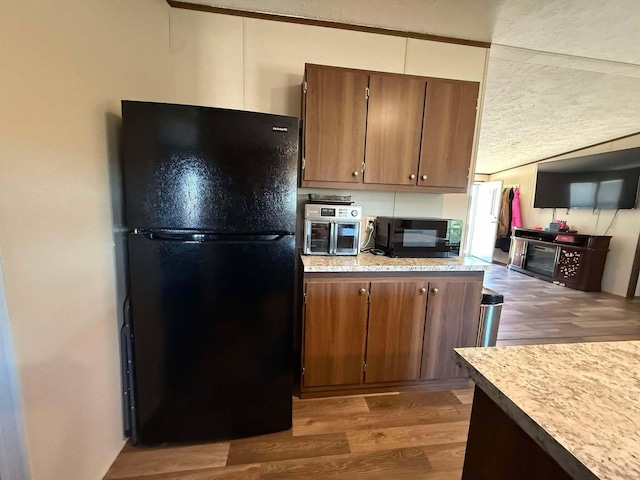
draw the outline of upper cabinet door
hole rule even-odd
[[[417,185],[417,178],[426,83],[425,79],[392,75],[379,75],[371,74],[369,82],[369,105],[367,121],[364,182],[370,184]]]
[[[303,175],[304,181],[320,181],[358,183],[362,183],[362,164],[364,156],[367,107],[366,92],[368,84],[368,73],[327,67],[307,65],[306,72],[307,89],[304,110],[304,153],[305,165]]]
[[[477,100],[479,91],[479,83],[473,82],[452,81],[437,79],[429,79],[427,85],[426,103],[424,111],[424,119],[418,186],[429,186],[467,188],[470,169],[475,128]]]

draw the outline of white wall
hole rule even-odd
[[[29,461],[33,479],[93,480],[101,478],[123,445],[121,412],[118,336],[117,332],[109,168],[117,152],[116,125],[122,98],[172,101],[172,85],[169,49],[169,8],[163,0],[4,0],[0,9],[0,253],[4,271],[8,313],[22,391]]]
[[[640,228],[640,210],[620,210],[607,234],[612,236],[602,286],[604,291],[624,296],[626,293]],[[505,185],[519,184],[523,224],[527,228],[538,226],[545,227],[552,219],[552,209],[533,209],[537,164],[531,164],[491,175],[490,180],[503,180]],[[584,234],[603,235],[613,219],[615,210],[590,210],[572,209],[568,211],[557,209],[556,218],[566,219],[571,227]],[[583,149],[577,152],[556,157],[552,160],[589,155],[627,148],[640,147],[640,134],[630,137]]]
[[[176,101],[182,103],[237,108],[299,117],[301,108],[301,85],[305,63],[311,63],[484,82],[487,49],[367,33],[230,16],[176,9],[171,9],[171,34]],[[338,193],[353,195],[354,202],[363,205],[364,215],[446,216],[466,220],[468,195],[411,194],[387,192],[369,192],[342,190]],[[300,189],[301,196],[311,192],[331,192],[319,189]]]

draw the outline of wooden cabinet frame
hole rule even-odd
[[[476,82],[318,65],[306,64],[302,91],[303,141],[300,186],[314,188],[346,188],[354,190],[366,190],[435,193],[467,193],[470,172],[473,162],[473,147],[477,132],[477,107],[480,83]],[[408,88],[412,81],[417,85],[426,83],[426,92],[422,86],[421,95],[411,115],[420,113],[420,118],[410,122],[420,124],[421,132],[409,132],[404,140],[398,136],[379,142],[368,128],[371,114],[378,118],[386,113],[376,107],[370,112],[371,95],[376,95],[377,81],[385,78],[406,81]],[[326,138],[315,138],[308,132],[319,132],[317,113],[309,113],[319,105],[324,105],[328,112],[338,112],[341,106],[336,99],[336,109],[330,107],[331,101],[320,101],[315,92],[313,99],[309,97],[310,81],[314,82],[318,71],[326,72],[328,76],[341,74],[368,75],[368,84],[360,98],[353,91],[349,98],[357,99],[356,103],[352,102],[346,110],[346,117],[355,118],[354,145],[349,146],[343,134],[334,132]],[[322,160],[315,157],[318,147],[328,152],[351,152],[350,158],[336,160],[332,165],[318,165]],[[400,171],[395,175],[393,169],[385,166],[384,161],[388,158],[390,163],[396,160],[389,152],[397,150],[402,158]],[[366,100],[367,104],[365,134],[361,133],[362,108],[361,102]],[[372,161],[372,157],[378,159],[369,166],[376,172],[367,176],[367,160]],[[344,133],[340,121],[336,120],[338,130]],[[364,83],[360,81],[358,89],[363,89]],[[405,97],[418,98],[417,93]],[[433,87],[430,95],[429,87],[430,81]],[[391,178],[394,183],[383,183]],[[307,168],[313,171],[307,175]]]
[[[362,362],[362,372],[357,383],[327,384],[331,382],[305,382],[305,377],[310,374],[305,340],[310,333],[307,322],[310,315],[306,308],[315,306],[305,303],[302,314],[302,366],[300,374],[300,394],[303,398],[344,394],[421,389],[459,388],[468,385],[468,378],[460,375],[453,363],[453,351],[438,353],[429,362],[424,358],[432,335],[443,334],[443,340],[452,346],[470,346],[475,344],[479,319],[480,295],[484,273],[479,272],[396,272],[372,276],[368,273],[306,273],[303,278],[304,292],[312,284],[356,286],[367,291],[368,309],[364,335],[367,340],[358,358]],[[405,305],[405,316],[401,319],[390,319],[405,328],[405,333],[393,333],[389,337],[378,329],[376,339],[367,337],[372,333],[372,303],[370,295],[376,295],[376,285],[386,285],[390,292],[392,283],[405,284],[397,288],[401,294],[418,287],[426,289],[425,296],[427,300],[423,311],[406,314],[406,310],[416,307],[406,298],[396,301]],[[429,323],[429,310],[428,295],[433,295],[431,288],[440,288],[444,285],[466,284],[463,291],[478,292],[478,296],[470,301],[467,293],[453,301],[445,302],[445,306],[457,305],[470,317],[460,320],[457,312],[449,312],[449,319],[458,316],[458,320],[469,327],[461,345],[451,338],[451,332],[444,328],[435,330]],[[378,373],[367,381],[366,371],[373,366],[364,363],[370,354],[369,347],[374,348],[374,341],[378,342],[378,353],[384,354],[383,342],[398,343],[400,337],[419,344],[420,354],[404,352],[399,359],[387,358],[377,362]],[[444,372],[451,375],[445,378],[433,372]],[[403,377],[402,368],[409,368],[407,375]],[[428,371],[433,362],[439,362],[435,367]],[[416,321],[421,332],[416,333]],[[383,319],[374,317],[379,324]],[[410,367],[415,359],[415,369]]]

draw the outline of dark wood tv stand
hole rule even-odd
[[[571,288],[586,291],[600,291],[602,278],[611,237],[604,236],[581,235],[576,233],[554,232],[516,228],[511,238],[508,268],[528,275]],[[556,241],[556,235],[570,235],[574,239],[569,243]]]

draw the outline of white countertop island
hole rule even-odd
[[[476,396],[485,394],[492,401],[573,478],[601,479],[605,480],[640,479],[640,341],[590,343],[456,349],[459,365],[467,370],[476,384]],[[473,415],[467,454],[473,439],[474,419]]]

